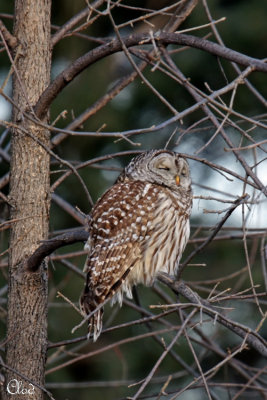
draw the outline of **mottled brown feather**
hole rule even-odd
[[[145,152],[142,158],[138,157],[133,160],[116,182],[98,201],[92,210],[89,229],[89,239],[86,246],[88,250],[88,257],[85,268],[87,275],[86,285],[80,301],[81,307],[85,314],[90,314],[107,299],[122,302],[123,293],[131,297],[131,287],[137,283],[152,284],[157,274],[161,271],[173,274],[177,271],[180,258],[189,236],[189,218],[192,201],[190,182],[187,191],[182,187],[176,189],[172,182],[171,172],[167,177],[171,183],[167,180],[169,187],[162,182],[164,174],[161,170],[153,167],[154,158],[170,163],[175,173],[188,165],[185,160],[181,161],[178,155],[167,151]],[[89,332],[95,341],[101,332],[102,326],[102,310],[98,310],[89,320]],[[144,171],[144,180],[141,166],[146,166],[146,154],[152,165],[148,164],[148,171]],[[148,181],[151,174],[154,180],[159,180],[159,182]],[[148,182],[145,178],[147,173]]]

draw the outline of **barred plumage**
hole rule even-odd
[[[176,274],[181,256],[189,237],[190,230],[189,221],[192,204],[191,179],[188,164],[185,159],[178,154],[167,150],[153,150],[141,154],[133,159],[121,174],[116,182],[98,201],[92,210],[89,231],[89,237],[86,247],[88,254],[85,270],[88,273],[84,291],[80,300],[81,308],[86,316],[108,299],[121,302],[124,294],[131,298],[133,285],[140,283],[151,285],[159,272],[165,272],[172,275]],[[94,342],[101,333],[103,309],[99,309],[89,320],[89,335],[92,334]]]

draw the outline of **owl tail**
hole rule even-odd
[[[96,311],[89,320],[88,325],[88,339],[90,339],[90,337],[93,337],[93,341],[95,342],[97,340],[101,333],[102,329],[103,309],[99,309],[101,310]]]
[[[88,339],[93,338],[94,343],[98,338],[100,335],[102,330],[103,308],[100,308],[89,318],[88,323],[88,336],[87,334]],[[99,307],[99,306],[98,302],[94,299],[92,297],[88,292],[86,289],[84,293],[81,297],[80,300],[80,308],[83,314],[86,316],[92,313],[95,309]]]

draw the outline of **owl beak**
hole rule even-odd
[[[179,185],[180,183],[180,176],[177,175],[175,178],[176,185]]]

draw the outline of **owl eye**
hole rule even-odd
[[[163,170],[170,171],[170,168],[166,166],[160,166],[162,167],[158,167],[158,169]]]
[[[182,170],[181,175],[181,176],[186,177],[187,175],[186,170]]]

